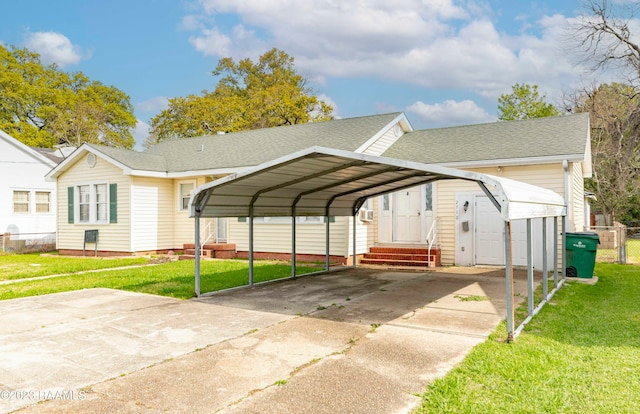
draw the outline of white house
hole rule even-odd
[[[41,248],[45,245],[49,248],[55,248],[56,220],[56,187],[55,183],[47,181],[44,176],[57,165],[56,158],[51,151],[34,149],[24,144],[0,130],[0,195],[0,232],[3,236],[3,246],[5,250],[19,250],[27,246],[31,246],[36,249]]]
[[[167,141],[141,152],[84,144],[47,175],[58,185],[58,247],[60,252],[73,254],[82,250],[85,230],[98,230],[100,234],[98,250],[100,254],[136,254],[181,249],[194,242],[193,219],[188,217],[187,207],[190,195],[195,188],[230,174],[246,171],[258,165],[313,146],[319,146],[363,154],[451,167],[509,178],[552,190],[567,200],[569,231],[582,230],[584,213],[584,178],[591,175],[589,115],[585,114],[415,131],[403,112],[378,115]],[[366,202],[357,218],[356,254],[359,258],[375,246],[426,246],[433,242],[440,249],[442,264],[497,264],[504,262],[502,229],[482,227],[491,221],[482,218],[493,213],[478,186],[459,180],[446,180],[376,197]],[[291,249],[291,222],[287,211],[280,217],[256,218],[254,254],[258,257],[287,257]],[[244,216],[202,222],[202,240],[232,243],[239,256],[248,252],[248,225]],[[312,259],[325,255],[324,217],[297,217],[297,254]],[[335,260],[348,261],[352,255],[352,217],[335,217],[330,226],[330,254]],[[521,265],[523,256],[516,242],[514,262]]]

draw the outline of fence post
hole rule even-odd
[[[627,254],[626,231],[626,226],[618,226],[618,238],[619,260],[619,264],[627,264]]]

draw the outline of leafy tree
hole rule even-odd
[[[306,84],[306,80],[295,71],[293,58],[285,53],[274,48],[262,55],[256,63],[247,58],[236,62],[230,58],[221,59],[212,74],[221,77],[213,92],[203,91],[202,95],[192,95],[170,99],[168,108],[160,113],[151,120],[151,135],[146,144],[150,145],[174,137],[189,137],[220,132],[229,132],[326,120],[332,117],[332,107],[317,98]]]
[[[619,220],[632,213],[633,200],[640,196],[640,97],[632,86],[620,83],[602,84],[594,89],[582,91],[574,101],[573,112],[589,112],[591,120],[591,137],[592,157],[594,168],[593,177],[585,182],[587,188],[595,193],[597,197],[596,207],[602,209],[606,225],[612,225],[614,221]]]
[[[0,128],[27,145],[50,148],[58,144],[69,144],[78,146],[84,142],[97,143],[118,147],[131,148],[135,144],[131,130],[137,124],[128,95],[112,86],[107,86],[97,81],[92,81],[81,72],[69,74],[58,69],[56,65],[45,65],[41,63],[39,55],[28,50],[15,48],[8,49],[0,44]]]
[[[560,115],[558,111],[554,105],[545,102],[545,96],[540,96],[537,85],[522,84],[516,83],[512,88],[512,94],[502,94],[498,101],[498,118],[501,120],[518,120]]]

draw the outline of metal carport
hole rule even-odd
[[[325,271],[329,270],[329,216],[353,216],[353,254],[355,267],[355,216],[367,198],[439,180],[458,179],[476,182],[500,212],[505,224],[505,272],[507,287],[507,326],[509,339],[514,339],[524,326],[563,284],[558,279],[558,217],[566,217],[566,206],[563,198],[555,192],[528,184],[500,177],[443,167],[320,147],[312,147],[260,165],[250,170],[230,175],[202,186],[195,190],[189,202],[189,215],[195,218],[195,244],[196,248],[195,281],[195,294],[200,297],[200,217],[247,217],[249,226],[249,285],[253,284],[253,218],[258,217],[292,216],[292,276],[295,276],[296,244],[296,216],[324,216],[326,224],[326,244],[327,258]],[[513,275],[511,252],[511,224],[512,220],[527,220],[528,294],[529,317],[514,330]],[[554,218],[554,289],[548,292],[547,277],[543,277],[543,299],[535,308],[533,299],[532,222],[533,218],[543,218],[543,252],[547,251],[546,218]],[[548,275],[547,258],[543,258],[543,274]],[[566,225],[562,219],[562,235]]]

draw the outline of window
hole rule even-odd
[[[383,197],[383,211],[389,211],[390,207],[390,195],[388,194],[384,194]]]
[[[50,213],[50,192],[35,191],[36,213]]]
[[[433,183],[429,183],[425,185],[426,203],[425,210],[428,211],[433,211]]]
[[[90,222],[90,206],[91,208],[90,199],[90,185],[83,185],[78,187],[79,222]]]
[[[99,184],[86,184],[68,188],[68,222],[73,223],[77,221],[79,223],[117,223],[117,184],[97,183]]]
[[[30,202],[30,191],[13,191],[13,209],[14,213],[23,214],[29,213],[30,209],[29,210]]]
[[[96,220],[99,222],[106,222],[107,220],[108,203],[107,200],[107,184],[96,184],[95,187],[95,202]]]
[[[195,182],[184,182],[179,184],[179,195],[180,199],[179,210],[186,210],[188,207],[189,200],[192,193],[195,187]]]

